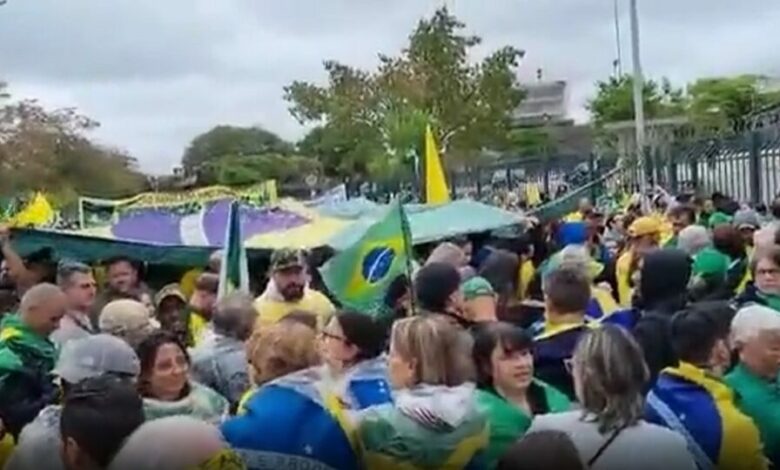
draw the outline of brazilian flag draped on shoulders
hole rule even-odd
[[[399,275],[409,273],[411,258],[411,239],[408,220],[400,200],[396,200],[391,206],[386,214],[366,231],[364,235],[357,243],[338,254],[321,268],[320,272],[327,287],[345,307],[371,315],[379,315],[383,308],[383,298],[389,284]]]

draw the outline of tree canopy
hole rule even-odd
[[[611,77],[605,81],[600,81],[596,83],[597,93],[586,105],[596,126],[612,122],[626,121],[634,119],[633,84],[633,78],[629,75],[624,75],[620,77]],[[673,87],[667,79],[663,79],[660,84],[652,80],[646,80],[643,89],[643,99],[645,116],[649,119],[668,117],[683,114],[685,109],[685,100],[683,90]]]
[[[688,112],[692,122],[701,131],[719,131],[741,128],[750,115],[769,105],[780,104],[780,94],[765,92],[760,89],[759,84],[762,77],[754,75],[739,75],[741,76],[718,78],[706,78],[697,80],[688,87],[688,93],[690,97]]]
[[[475,161],[483,151],[506,143],[511,129],[511,115],[524,97],[516,78],[515,69],[524,52],[510,46],[498,49],[479,62],[471,62],[471,50],[482,41],[479,37],[462,33],[466,26],[442,7],[432,17],[421,20],[409,36],[408,45],[396,56],[379,55],[379,67],[371,71],[362,70],[331,60],[323,64],[329,80],[324,87],[297,80],[285,88],[285,98],[290,104],[290,112],[299,122],[316,126],[300,144],[300,148],[314,150],[328,174],[359,175],[382,179],[401,176],[411,171],[410,159],[421,148],[426,124],[431,125],[445,159],[454,164]]]
[[[302,157],[296,154],[294,145],[284,140],[274,133],[258,127],[243,127],[220,125],[196,137],[186,149],[182,159],[183,167],[188,174],[198,174],[199,183],[206,184],[245,185],[268,179],[275,179],[281,182],[299,182],[310,174],[319,174],[321,170],[319,162],[314,159]]]
[[[646,80],[643,91],[645,114],[648,119],[676,116],[688,118],[689,124],[700,133],[720,132],[738,129],[750,115],[767,106],[780,103],[780,94],[762,91],[760,84],[762,77],[754,75],[741,75],[733,77],[703,78],[693,82],[684,89],[674,87],[667,79],[663,79],[660,84],[652,80]],[[633,93],[633,79],[628,75],[598,82],[596,94],[587,105],[594,123],[598,126],[606,123],[632,120],[634,116]]]
[[[79,194],[100,197],[116,197],[125,196],[144,190],[147,180],[138,170],[137,161],[122,151],[95,144],[88,137],[88,132],[98,126],[97,122],[82,115],[70,108],[47,110],[35,100],[12,100],[4,83],[0,83],[0,195],[11,196],[37,190],[42,190],[54,196],[55,200],[61,204],[71,203]]]

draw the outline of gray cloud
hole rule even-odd
[[[443,0],[278,0],[12,0],[0,9],[0,77],[10,82],[16,96],[34,96],[51,106],[74,106],[103,123],[95,135],[101,141],[130,150],[149,172],[167,172],[176,164],[191,138],[219,123],[258,124],[293,140],[305,132],[288,114],[281,87],[293,80],[323,81],[322,60],[331,59],[366,68],[375,66],[377,53],[397,53],[420,17],[431,13]],[[467,25],[469,31],[482,36],[485,43],[474,53],[477,57],[498,46],[511,44],[528,51],[519,73],[523,80],[533,80],[536,68],[542,68],[546,78],[570,80],[570,110],[580,121],[588,116],[583,108],[596,80],[610,76],[615,46],[611,0],[449,0],[448,4]],[[643,63],[649,77],[668,76],[681,85],[698,77],[740,73],[780,74],[780,57],[776,53],[776,29],[780,21],[780,4],[763,0],[640,0]],[[630,70],[627,0],[621,0],[624,66]]]

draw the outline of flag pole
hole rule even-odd
[[[407,314],[407,316],[413,316],[416,312],[415,292],[414,287],[412,262],[413,248],[411,232],[408,221],[401,199],[397,198],[396,202],[399,206],[399,209],[401,213],[401,227],[405,242],[404,242],[406,254],[406,274],[409,282],[410,298],[410,310]]]

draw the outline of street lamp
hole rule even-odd
[[[633,62],[633,99],[635,111],[635,129],[637,153],[637,160],[640,171],[640,189],[642,196],[644,202],[647,189],[645,166],[645,122],[643,96],[644,81],[641,64],[640,55],[639,23],[638,16],[637,0],[630,0],[631,37]]]

